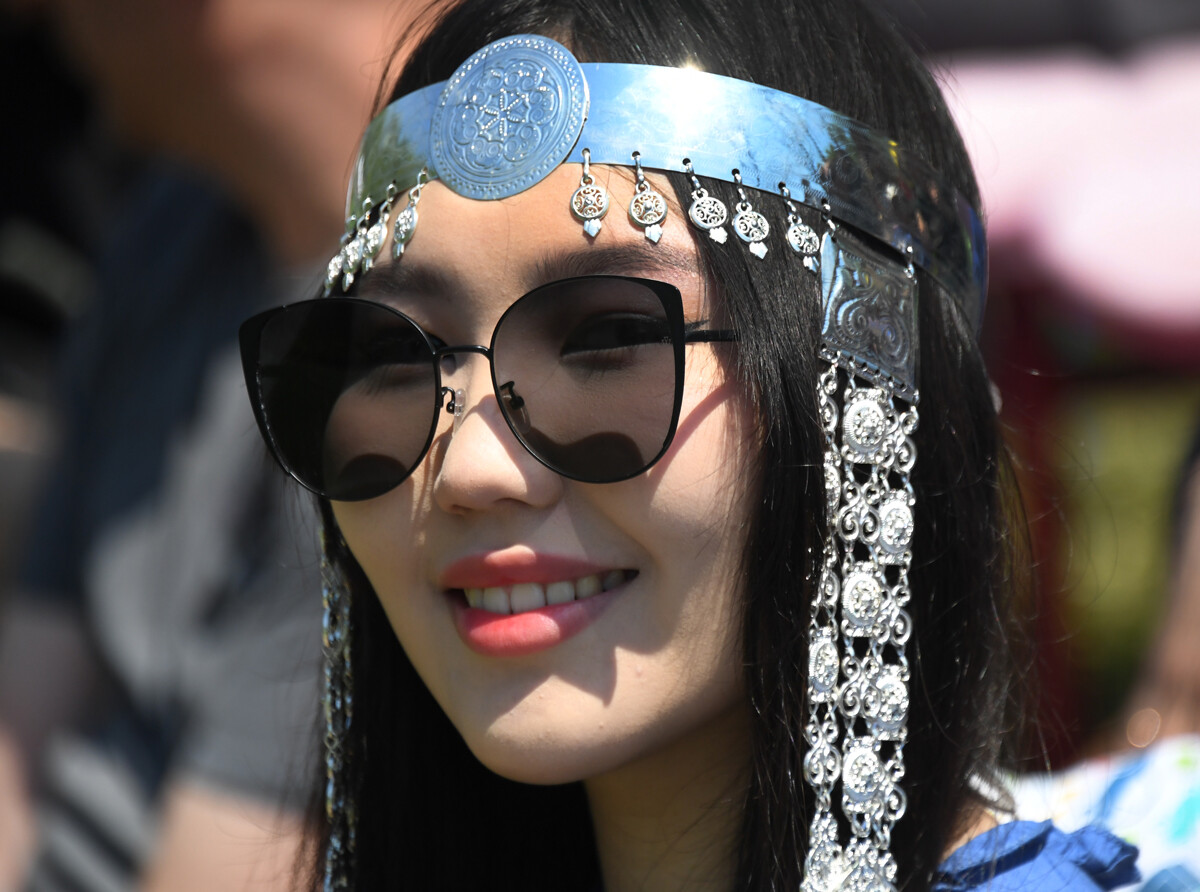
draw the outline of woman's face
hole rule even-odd
[[[725,374],[731,345],[690,344],[686,349],[686,378],[678,428],[669,450],[649,471],[621,483],[587,484],[565,479],[538,462],[519,444],[503,419],[484,356],[463,354],[444,384],[465,391],[465,413],[456,423],[444,412],[427,457],[403,485],[376,499],[333,505],[342,532],[376,590],[398,639],[422,678],[477,757],[496,773],[525,782],[557,783],[594,777],[664,751],[690,737],[699,740],[740,708],[738,574],[754,487],[747,454],[753,426],[744,401]],[[659,244],[651,244],[620,209],[633,190],[625,171],[593,170],[612,195],[612,208],[597,238],[590,240],[567,208],[580,168],[564,165],[532,190],[500,201],[468,201],[434,181],[422,193],[417,231],[398,265],[378,268],[363,279],[361,295],[398,307],[446,344],[488,344],[498,318],[517,298],[544,283],[585,274],[629,275],[668,281],[682,292],[685,321],[717,328],[711,290],[698,269],[697,251],[678,207],[673,207]],[[527,611],[540,595],[553,603]],[[388,430],[389,418],[379,418],[377,433]]]

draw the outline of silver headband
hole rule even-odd
[[[381,203],[391,187],[412,185],[422,170],[465,197],[496,200],[531,188],[562,163],[582,163],[587,148],[591,163],[632,166],[631,151],[636,150],[645,169],[680,172],[687,158],[698,176],[731,182],[737,168],[743,185],[774,194],[786,183],[792,197],[891,246],[933,276],[953,295],[972,330],[977,332],[982,316],[987,274],[984,231],[979,216],[967,200],[922,159],[859,122],[795,95],[700,70],[617,63],[579,63],[565,47],[540,35],[518,35],[491,43],[464,62],[449,80],[420,89],[393,102],[368,126],[352,176],[347,199],[348,232],[361,219],[364,207]]]

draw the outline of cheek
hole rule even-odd
[[[344,538],[391,618],[395,603],[403,603],[421,579],[420,544],[423,534],[412,496],[412,484],[406,484],[378,498],[356,503],[333,502],[333,513]]]

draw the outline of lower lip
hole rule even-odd
[[[503,615],[468,606],[461,590],[451,596],[457,633],[470,649],[482,655],[496,657],[516,657],[535,653],[554,647],[579,633],[601,615],[624,585],[580,600],[536,609],[518,614]]]

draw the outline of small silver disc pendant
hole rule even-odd
[[[667,204],[665,198],[655,190],[648,188],[635,193],[630,202],[628,211],[631,219],[637,224],[644,227],[645,238],[656,244],[662,236],[662,222],[665,218],[667,213]]]
[[[819,240],[815,231],[808,225],[797,221],[792,224],[787,231],[786,236],[789,245],[795,252],[807,255],[815,255],[819,249]]]
[[[693,193],[694,200],[688,210],[688,216],[692,223],[700,229],[707,231],[710,237],[715,241],[724,244],[728,238],[724,225],[728,219],[728,211],[724,203],[719,199],[711,196],[704,190],[698,190]]]
[[[328,296],[331,292],[333,287],[342,273],[343,260],[341,250],[330,259],[327,268],[327,274],[325,279],[323,292],[324,296]]]
[[[418,220],[418,213],[415,207],[411,204],[397,215],[394,226],[392,253],[394,259],[398,259],[403,253],[415,230]]]
[[[361,233],[351,238],[343,248],[341,253],[343,274],[342,281],[342,291],[348,290],[354,282],[362,261],[364,241]]]
[[[381,215],[380,219],[367,229],[364,235],[362,267],[364,273],[371,269],[380,251],[386,236],[387,226],[387,214],[386,209]]]
[[[739,238],[748,244],[750,252],[761,259],[765,258],[767,251],[764,241],[768,236],[770,229],[769,223],[763,215],[747,207],[743,207],[738,209],[733,221],[733,227]]]
[[[584,231],[590,237],[594,238],[600,231],[602,226],[601,221],[608,211],[609,207],[609,197],[607,191],[604,187],[594,183],[586,183],[579,186],[572,195],[570,203],[571,210],[575,217],[583,222]]]

